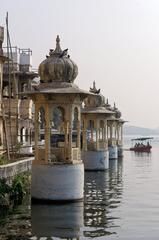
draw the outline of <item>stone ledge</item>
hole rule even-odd
[[[31,170],[32,164],[33,159],[34,161],[34,157],[32,157],[22,160],[20,160],[16,162],[11,163],[3,165],[0,166],[0,179],[5,178],[9,178],[21,173]]]

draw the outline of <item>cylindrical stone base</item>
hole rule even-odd
[[[122,146],[118,146],[118,157],[123,157],[123,147]]]
[[[79,201],[81,202],[62,204],[55,204],[57,205],[49,204],[46,205],[42,204],[32,204],[31,209],[31,214],[32,232],[35,236],[39,238],[45,237],[50,237],[50,239],[54,237],[72,239],[76,238],[75,239],[79,238],[81,233],[80,231],[83,225],[83,214],[84,210],[82,201]]]
[[[45,200],[60,201],[72,201],[79,200],[83,198],[84,180],[84,167],[83,163],[79,163],[81,164],[66,164],[56,165],[52,164],[38,165],[33,165],[32,170],[32,175],[31,194],[33,199]]]
[[[118,157],[118,151],[117,146],[110,146],[108,147],[109,153],[109,159],[117,159]]]
[[[109,168],[109,155],[108,150],[105,150],[101,151],[82,151],[82,159],[84,163],[84,169],[87,170],[105,170]]]

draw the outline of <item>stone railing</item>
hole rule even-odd
[[[99,149],[102,150],[107,149],[108,145],[108,142],[106,141],[101,140],[103,141],[99,141]]]
[[[0,177],[1,179],[3,178],[7,178],[5,179],[13,177],[18,174],[29,171],[30,169],[31,171],[32,163],[33,159],[34,161],[34,157],[29,157],[31,158],[27,158],[23,160],[21,160],[11,163],[3,165],[0,165]]]
[[[80,152],[79,148],[75,147],[72,148],[72,161],[67,160],[66,156],[68,156],[68,149],[67,149],[61,145],[60,146],[62,147],[51,147],[50,156],[47,158],[50,158],[50,163],[56,164],[59,163],[71,163],[80,161]],[[42,147],[38,147],[36,158],[37,158],[36,163],[38,159],[38,162],[40,164],[48,164],[48,162],[45,162],[45,148],[44,146]]]
[[[114,137],[113,139],[109,139],[108,142],[108,146],[115,146],[113,147],[117,146],[117,141]]]
[[[108,142],[106,141],[102,141],[104,140],[100,141],[99,139],[99,149],[98,150],[102,150],[107,149],[108,145]],[[88,142],[87,145],[87,149],[91,151],[96,151],[97,149],[96,148],[96,142]]]
[[[88,142],[87,145],[87,149],[91,151],[97,150],[96,149],[96,142]]]

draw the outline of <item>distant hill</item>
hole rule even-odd
[[[126,135],[142,135],[146,136],[155,135],[159,135],[159,128],[155,129],[152,129],[140,127],[125,125],[123,128],[123,134]]]

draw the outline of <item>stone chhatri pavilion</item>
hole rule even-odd
[[[108,98],[105,107],[107,108],[105,109],[112,111],[114,114],[107,119],[107,129],[108,143],[109,155],[109,159],[116,159],[123,156],[123,125],[125,121],[121,119],[121,113],[116,106],[114,102],[114,107],[111,107],[111,106],[108,101]]]
[[[89,92],[82,90],[75,85],[74,81],[78,73],[78,66],[72,61],[67,53],[68,49],[61,51],[59,35],[56,39],[56,46],[55,50],[51,49],[49,55],[39,66],[40,83],[33,91],[26,93],[33,99],[35,106],[35,160],[33,164],[32,175],[32,198],[48,200],[77,200],[83,198],[84,176],[84,168],[83,163],[81,160],[81,138],[80,140],[81,132],[80,128],[81,124],[81,105],[83,101],[89,94]]]
[[[100,94],[100,88],[99,91],[96,87],[95,82],[93,82],[93,88],[90,88],[90,92],[94,94],[88,96],[86,100],[84,101],[85,105],[82,110],[83,132],[82,157],[84,164],[86,170],[104,170],[108,169],[109,165],[109,159],[117,159],[118,157],[122,157],[123,152],[122,145],[122,127],[124,122],[121,118],[121,112],[116,108],[115,103],[113,108],[108,102],[108,98],[105,102],[105,97]]]
[[[89,96],[88,96],[86,100],[85,101],[85,105],[83,109],[82,109],[83,131],[83,139],[82,158],[84,162],[85,169],[88,170],[105,170],[109,168],[109,157],[108,146],[107,123],[107,119],[109,119],[115,113],[111,110],[106,109],[105,104],[105,97],[101,94],[100,93],[100,89],[98,90],[96,89],[95,82],[93,82],[93,88],[90,88],[90,92],[94,94]],[[89,135],[88,137],[88,133],[89,131]]]

